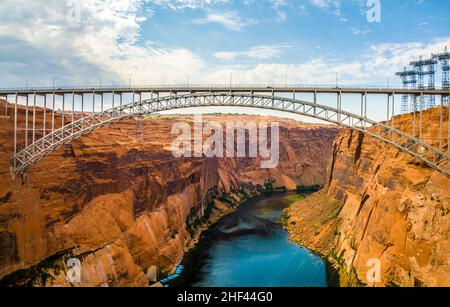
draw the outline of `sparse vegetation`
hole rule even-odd
[[[305,186],[302,185],[298,186],[297,185],[296,192],[299,194],[309,193],[321,191],[320,190],[324,187],[320,185],[315,184],[317,185]]]
[[[289,214],[288,210],[289,209],[285,210],[284,211],[281,217],[280,216],[280,220],[282,224],[282,225],[286,227],[286,225],[287,225],[290,218],[291,218]]]
[[[285,198],[287,198],[289,202],[293,203],[298,201],[304,199],[306,196],[302,194],[291,194],[293,195],[289,195]]]
[[[234,208],[234,207],[238,206],[237,205],[235,201],[230,195],[230,193],[223,193],[219,198],[219,200],[223,203],[225,203],[229,205]]]
[[[3,278],[0,282],[0,286],[24,286],[28,287],[39,286],[43,287],[47,286],[49,282],[55,280],[55,277],[60,275],[64,268],[64,259],[72,257],[72,253],[68,251],[56,254],[48,258],[36,265],[28,269],[19,270]]]

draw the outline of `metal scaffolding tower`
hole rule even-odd
[[[408,70],[407,70],[406,66],[402,72],[397,72],[396,75],[400,77],[402,81],[403,87],[404,89],[408,89],[409,86],[411,86],[411,90],[415,88],[417,83],[417,72],[413,70]],[[413,94],[411,97],[411,103],[408,95],[404,94],[402,97],[402,113],[407,113],[414,110],[414,100],[415,96]]]
[[[435,79],[437,60],[436,60],[432,58],[428,62],[428,89],[435,89],[436,87]],[[430,95],[429,97],[428,95],[428,101],[427,108],[431,108],[435,107],[436,104],[434,95]]]
[[[433,59],[440,62],[440,64],[442,71],[442,88],[445,89],[450,89],[450,67],[449,62],[450,58],[450,54],[448,51],[447,47],[445,47],[444,53],[433,55]],[[444,104],[449,105],[449,97],[445,97],[444,100]]]
[[[438,62],[434,57],[427,59],[423,60],[421,55],[419,61],[412,61],[410,64],[417,73],[418,79],[418,89],[425,89],[425,76],[429,77],[428,78],[428,84],[427,89],[435,89],[435,67]],[[419,97],[418,110],[424,110],[428,108],[433,108],[435,105],[435,97],[430,95],[431,96],[426,97],[426,103],[425,101],[425,97],[421,96]]]

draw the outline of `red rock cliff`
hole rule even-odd
[[[348,273],[364,283],[368,283],[367,274],[369,269],[368,262],[370,258],[381,259],[382,280],[376,285],[421,286],[450,286],[450,221],[449,217],[450,207],[450,180],[442,174],[421,164],[417,160],[393,147],[357,132],[346,130],[337,137],[333,150],[333,156],[329,169],[328,195],[338,200],[343,206],[340,215],[341,222],[337,230],[336,253],[344,261]],[[427,142],[439,146],[439,119],[440,109],[424,111],[423,118],[425,124],[423,137]],[[406,132],[412,133],[412,114],[396,117],[394,122],[396,127]],[[444,111],[444,132],[448,131],[448,107]],[[444,149],[448,145],[445,140]]]
[[[0,278],[4,284],[18,283],[68,285],[64,278],[65,260],[73,256],[82,259],[82,286],[121,286],[148,285],[145,273],[149,267],[155,266],[164,271],[180,261],[192,237],[186,228],[192,220],[202,216],[216,189],[228,191],[248,182],[262,183],[271,177],[276,180],[275,185],[293,188],[297,185],[324,184],[326,180],[326,164],[332,149],[332,143],[338,131],[334,127],[304,125],[288,120],[281,120],[281,149],[280,166],[273,170],[260,170],[258,160],[244,159],[184,159],[174,159],[170,150],[172,123],[177,120],[191,121],[187,118],[162,117],[157,120],[129,120],[100,129],[60,148],[36,164],[21,178],[11,179],[9,159],[12,151],[12,117],[10,108],[8,116],[0,116]],[[249,117],[239,116],[233,120],[248,121]],[[224,117],[211,116],[210,119],[225,121]],[[23,119],[25,111],[19,107],[19,116]],[[41,127],[42,118],[38,116],[37,127]],[[267,118],[251,117],[252,120],[267,120]],[[23,133],[18,137],[23,140]]]

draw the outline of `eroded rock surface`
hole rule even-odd
[[[171,152],[171,128],[175,121],[191,122],[189,116],[155,118],[151,120],[128,120],[98,130],[60,148],[34,165],[24,176],[13,179],[10,172],[13,131],[12,109],[10,104],[8,116],[0,116],[0,278],[4,285],[19,284],[68,286],[66,260],[72,256],[82,260],[81,283],[71,285],[94,286],[148,286],[145,274],[150,267],[157,266],[160,271],[168,271],[181,260],[186,249],[192,242],[191,226],[208,212],[209,205],[214,201],[216,217],[230,209],[228,204],[220,201],[216,196],[237,190],[243,185],[263,184],[269,179],[275,180],[273,185],[293,188],[297,185],[326,184],[326,163],[332,152],[332,143],[339,129],[331,126],[306,125],[281,118],[281,154],[279,167],[272,170],[261,170],[258,159],[206,158],[174,158]],[[207,120],[270,121],[275,118],[247,116],[208,116]],[[37,111],[37,128],[42,129],[42,116]],[[23,122],[25,110],[19,107],[19,122]],[[24,134],[20,133],[19,142],[24,141]],[[61,122],[61,117],[57,114],[57,122]]]
[[[329,164],[328,184],[325,190],[314,196],[317,203],[311,204],[299,202],[288,211],[292,216],[288,227],[295,241],[300,242],[330,257],[344,269],[341,280],[342,285],[373,284],[380,286],[450,286],[450,218],[450,180],[441,173],[425,166],[409,155],[401,152],[398,149],[354,131],[344,130],[336,139],[333,148],[333,154]],[[438,146],[440,141],[439,119],[440,108],[423,112],[424,121],[428,124],[424,127],[423,136],[426,142]],[[394,122],[397,128],[412,134],[413,128],[412,114],[398,116]],[[367,278],[368,271],[373,268],[370,259],[379,259],[381,264],[381,281],[375,282]],[[444,131],[448,131],[448,108],[444,108]],[[327,221],[326,216],[334,214],[336,207],[340,210],[334,222]],[[311,229],[319,221],[323,222],[321,227],[317,226],[315,232]],[[311,206],[317,206],[317,211],[310,210]],[[333,199],[338,201],[339,205],[333,204]],[[447,140],[441,145],[446,148]]]

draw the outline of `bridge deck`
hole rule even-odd
[[[180,93],[215,93],[222,92],[247,93],[303,93],[352,94],[373,94],[390,95],[394,94],[425,95],[435,95],[450,96],[450,89],[406,89],[394,87],[355,87],[339,86],[335,87],[329,86],[307,86],[295,85],[281,86],[261,85],[249,86],[210,85],[188,86],[179,85],[171,86],[134,86],[94,87],[55,87],[19,88],[6,88],[0,89],[0,95],[13,95],[18,94],[22,95],[29,94],[37,94],[41,95],[54,93],[59,94],[85,94],[94,92],[98,94],[107,93],[152,93],[171,93],[175,94]]]

